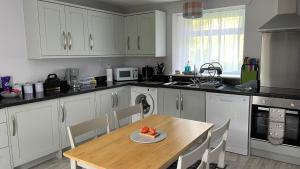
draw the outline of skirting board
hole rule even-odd
[[[62,152],[60,150],[59,152],[53,153],[49,155],[43,157],[35,160],[28,163],[14,168],[15,169],[29,169],[42,163],[54,158],[61,158],[61,156]]]
[[[280,146],[274,145],[273,145],[265,141],[253,139],[251,141],[251,155],[253,155],[266,158],[275,160],[292,164],[300,165],[300,148],[284,145],[278,145]]]

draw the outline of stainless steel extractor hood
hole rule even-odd
[[[300,6],[300,0],[298,0],[298,4],[295,0],[277,0],[279,5],[278,11],[279,15],[276,16],[260,28],[260,30],[262,33],[262,40],[261,63],[261,86],[271,87],[300,89],[300,33],[300,16],[296,14],[296,4]],[[286,14],[289,12],[295,12],[292,14]],[[300,9],[298,6],[298,12]]]
[[[259,28],[259,32],[267,32],[286,31],[296,31],[294,30],[300,31],[300,2],[296,0],[276,0],[278,3],[278,8],[277,13],[279,13],[275,16],[269,21],[261,27]]]

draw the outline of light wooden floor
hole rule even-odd
[[[300,166],[293,165],[280,162],[263,158],[253,156],[249,157],[245,156],[241,156],[236,154],[231,153],[227,153],[226,156],[226,164],[228,165],[227,169],[300,169]],[[53,159],[40,165],[33,168],[34,169],[70,169],[69,162],[70,161],[64,158],[61,160]]]

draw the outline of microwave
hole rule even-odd
[[[129,67],[127,68],[115,68],[114,72],[114,76],[116,81],[125,81],[138,80],[138,68]]]

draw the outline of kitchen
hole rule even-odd
[[[209,25],[202,24],[201,19],[182,19],[184,1],[165,1],[159,2],[151,1],[57,0],[16,0],[10,1],[4,0],[0,7],[0,16],[3,23],[0,29],[0,53],[3,61],[0,67],[3,94],[0,103],[0,168],[70,168],[68,153],[70,146],[68,127],[90,120],[107,117],[111,133],[117,132],[120,125],[114,118],[114,113],[133,105],[142,103],[145,120],[150,119],[153,114],[201,122],[213,123],[218,128],[230,119],[225,161],[227,168],[265,168],[266,166],[276,168],[298,168],[300,154],[299,143],[300,139],[299,124],[299,88],[297,62],[299,37],[297,32],[299,19],[294,14],[285,19],[276,19],[274,24],[270,20],[279,14],[296,13],[296,6],[300,5],[294,0],[203,0],[203,19],[207,19],[213,24]],[[227,16],[236,16],[234,22],[236,27],[218,32],[220,37],[226,32],[235,33],[235,39],[216,43],[211,39],[212,45],[203,45],[204,39],[195,40],[193,49],[185,49],[188,45],[186,39],[196,34],[203,36],[215,36],[211,29],[215,29],[213,19],[219,18],[219,22]],[[182,155],[177,153],[167,156],[168,164]],[[23,92],[21,98],[4,98],[14,96],[14,90]],[[94,134],[87,134],[80,138],[79,142],[93,138]],[[132,120],[138,124],[140,119],[137,115]],[[221,65],[213,63],[205,65],[204,63],[219,61]],[[208,48],[199,51],[199,46]],[[181,31],[195,31],[185,34]],[[223,50],[222,46],[233,51]],[[219,51],[216,58],[214,51]],[[189,26],[193,23],[199,27]],[[221,57],[220,53],[224,54],[225,59]]]

